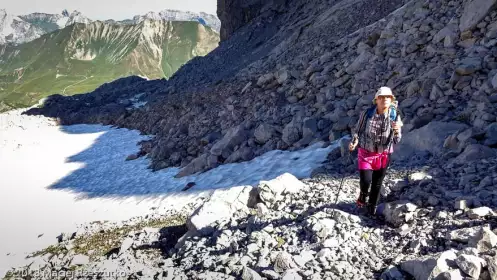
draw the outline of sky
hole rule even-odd
[[[6,9],[8,14],[21,15],[37,12],[50,13],[61,13],[65,8],[70,12],[77,10],[86,16],[93,20],[101,20],[112,19],[117,20],[130,19],[136,15],[142,15],[150,11],[157,12],[166,9],[172,9],[196,12],[204,12],[216,15],[217,0],[142,0],[138,1],[134,0],[84,0],[78,1],[56,0],[17,0],[13,1],[7,0],[0,4],[0,9]]]

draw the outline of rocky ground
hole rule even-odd
[[[333,164],[334,169],[320,169],[315,171],[312,178],[301,181],[287,173],[271,181],[263,181],[256,187],[244,186],[215,191],[209,199],[191,207],[182,214],[174,213],[165,216],[143,217],[137,221],[115,226],[93,224],[76,233],[60,235],[58,244],[34,254],[30,266],[16,269],[18,273],[73,273],[82,279],[85,271],[101,272],[103,277],[114,271],[122,279],[375,279],[495,279],[497,275],[497,215],[494,211],[497,207],[497,159],[481,159],[460,164],[421,157],[410,166],[398,160],[393,163],[382,190],[382,203],[377,217],[371,217],[355,206],[358,189],[358,175],[350,172],[354,169],[354,157],[340,156],[347,141],[343,141],[342,146],[329,155],[340,154]],[[337,194],[342,178],[345,179],[338,198]]]
[[[330,153],[329,160],[308,180],[300,181],[286,175],[272,182],[262,183],[257,188],[243,187],[216,191],[210,200],[190,214],[185,225],[134,231],[112,250],[90,260],[81,255],[73,263],[75,253],[38,256],[32,269],[49,266],[56,270],[119,268],[130,279],[239,279],[497,279],[495,220],[497,174],[495,165],[497,153],[497,15],[496,0],[388,1],[307,1],[293,0],[268,10],[234,33],[216,50],[204,58],[194,59],[165,84],[155,81],[152,89],[147,90],[147,82],[135,81],[121,98],[118,89],[77,97],[60,98],[30,112],[59,118],[61,123],[100,122],[137,129],[156,136],[152,141],[142,143],[142,151],[135,156],[150,156],[153,170],[174,166],[183,166],[177,177],[211,169],[226,163],[246,161],[273,149],[296,150],[318,141],[341,139],[354,126],[360,111],[369,106],[376,88],[385,85],[391,86],[399,100],[404,124],[401,144],[395,148],[395,164],[386,182],[380,220],[371,219],[354,210],[358,182],[356,173],[345,181],[338,205],[333,205],[342,174],[351,175],[354,168],[340,149]],[[144,92],[147,106],[134,109],[129,100]]]

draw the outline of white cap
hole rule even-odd
[[[378,96],[391,96],[393,100],[395,100],[395,96],[393,94],[392,90],[388,87],[380,87],[376,93],[373,101],[374,104]]]

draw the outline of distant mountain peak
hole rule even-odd
[[[9,14],[5,9],[0,9],[0,44],[10,43],[15,45],[31,41],[43,35],[76,23],[91,24],[93,21],[78,10],[70,12],[66,9],[57,14],[35,13],[17,16]],[[102,21],[107,24],[118,24],[131,25],[140,23],[145,20],[186,21],[195,21],[205,26],[209,26],[219,34],[221,24],[217,16],[204,13],[199,13],[168,9],[157,12],[150,11],[143,15],[136,15],[131,19],[119,21],[111,19]]]
[[[210,26],[214,30],[219,33],[220,28],[221,24],[219,20],[216,15],[212,15],[202,12],[201,13],[171,9],[166,9],[161,11],[157,12],[150,11],[143,15],[137,15],[133,17],[133,20],[121,21],[121,23],[138,23],[146,19],[158,20],[175,21],[195,21],[201,23],[199,24]]]
[[[76,10],[74,10],[69,16],[69,17],[65,25],[66,27],[75,23],[83,23],[88,24],[92,22],[92,20],[91,20],[85,16],[80,12]]]

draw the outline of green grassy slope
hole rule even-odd
[[[96,22],[89,24],[75,24],[45,35],[33,41],[17,46],[0,46],[0,112],[7,107],[26,107],[34,104],[41,98],[56,93],[68,95],[92,91],[103,83],[127,76],[138,75],[154,79],[170,77],[179,67],[194,57],[205,55],[217,46],[220,37],[214,31],[195,22],[172,22],[147,20],[137,25],[113,25],[101,22]]]

